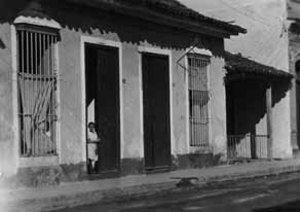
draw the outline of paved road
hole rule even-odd
[[[223,184],[216,183],[200,188],[187,188],[171,194],[149,198],[136,200],[132,200],[124,202],[120,201],[112,204],[98,204],[62,210],[59,212],[91,212],[102,211],[109,212],[113,211],[122,212],[179,212],[200,211],[213,212],[222,211],[235,212],[258,212],[265,211],[269,212],[290,211],[300,211],[300,179],[299,174],[292,174],[287,175],[261,179],[255,179],[244,181],[234,182],[234,181]]]

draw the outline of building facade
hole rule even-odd
[[[181,168],[210,166],[219,163],[227,158],[226,104],[224,48],[224,38],[246,32],[243,28],[210,18],[193,11],[176,1],[105,1],[100,0],[88,1],[67,0],[65,1],[12,1],[1,3],[0,31],[1,95],[0,101],[3,106],[0,111],[1,122],[0,145],[0,170],[3,178],[18,185],[34,186],[58,184],[63,181],[69,181],[165,171]]]
[[[236,95],[241,97],[236,103],[241,109],[241,111],[258,111],[249,117],[239,114],[240,118],[237,118],[234,125],[239,125],[243,129],[235,129],[243,134],[247,134],[248,143],[253,143],[250,135],[267,135],[272,137],[272,153],[274,158],[289,158],[293,157],[293,152],[298,150],[295,108],[293,102],[295,101],[294,80],[284,82],[273,82],[285,78],[286,74],[280,75],[275,69],[294,75],[293,68],[291,69],[289,63],[291,52],[289,48],[290,38],[289,32],[290,24],[290,20],[288,20],[288,11],[291,6],[286,0],[260,0],[256,1],[246,0],[240,1],[236,0],[222,1],[207,1],[203,2],[197,6],[196,2],[181,0],[186,4],[200,12],[208,16],[240,25],[247,29],[247,33],[225,41],[225,49],[234,55],[238,54],[247,59],[242,62],[234,63],[234,67],[238,66],[239,72],[247,72],[246,75],[250,74],[253,79],[239,80],[242,87],[238,87]],[[268,124],[268,119],[266,115],[266,98],[265,87],[273,87],[272,96],[273,98],[270,123]],[[259,75],[266,76],[258,80]],[[230,120],[230,116],[227,112],[227,120]],[[268,129],[272,131],[272,135],[268,133]],[[232,124],[228,124],[231,125],[228,129],[233,128]],[[231,85],[229,90],[233,90]],[[259,140],[264,138],[259,136]],[[249,60],[253,61],[249,64]],[[246,83],[242,82],[249,81]]]

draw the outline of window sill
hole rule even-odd
[[[51,156],[37,157],[19,158],[18,168],[19,167],[35,167],[48,166],[52,166],[59,165],[59,159],[57,155],[53,155],[55,156]]]
[[[190,151],[188,152],[193,153],[201,153],[205,154],[214,152],[213,151],[213,148],[210,146],[190,146],[189,149]]]

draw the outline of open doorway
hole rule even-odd
[[[91,174],[98,174],[115,172],[119,172],[120,156],[120,128],[119,75],[119,59],[118,48],[88,44],[85,45],[86,95],[86,112],[87,140],[87,160],[88,172]]]

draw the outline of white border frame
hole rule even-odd
[[[120,139],[119,152],[120,154],[118,160],[120,160],[123,158],[123,154],[122,147],[124,146],[123,141],[124,143],[123,128],[124,124],[123,123],[123,89],[122,85],[123,73],[123,62],[122,43],[117,41],[108,40],[103,38],[90,36],[82,35],[80,39],[80,43],[81,65],[81,92],[82,100],[81,98],[82,103],[81,108],[82,106],[82,115],[81,119],[82,127],[82,161],[86,163],[86,86],[85,79],[86,81],[85,74],[86,70],[85,69],[85,44],[93,44],[101,46],[105,46],[110,47],[117,48],[119,53],[119,96],[120,118],[119,116],[120,122]]]
[[[57,165],[61,162],[61,131],[60,129],[61,123],[60,119],[61,115],[60,94],[60,81],[59,77],[57,79],[57,91],[56,95],[57,105],[57,117],[58,117],[56,125],[56,139],[55,137],[57,151],[57,155],[41,157],[21,157],[20,152],[20,147],[19,143],[20,141],[19,128],[18,105],[19,104],[18,97],[17,68],[17,35],[16,36],[17,31],[15,25],[11,25],[11,45],[12,67],[12,92],[13,124],[14,142],[14,146],[17,164],[17,168],[26,167],[50,166]],[[59,41],[54,46],[54,62],[55,68],[57,72],[57,76],[59,76],[60,70],[59,69]]]
[[[140,103],[140,120],[142,141],[142,153],[141,157],[144,157],[144,121],[143,100],[143,90],[142,69],[142,53],[150,53],[158,55],[168,56],[169,66],[169,102],[170,129],[170,157],[175,154],[175,145],[173,119],[173,72],[172,74],[173,66],[173,62],[172,51],[167,49],[162,49],[158,47],[152,47],[140,46],[138,47],[139,57],[139,71]],[[171,157],[170,159],[170,166],[171,164]]]
[[[186,136],[187,143],[187,147],[188,153],[193,153],[196,151],[212,151],[213,146],[212,139],[212,116],[211,99],[208,103],[208,116],[209,124],[208,128],[209,128],[208,132],[209,140],[209,146],[208,148],[198,147],[191,147],[190,144],[190,129],[189,112],[190,114],[189,107],[189,83],[188,85],[189,79],[189,73],[186,73],[186,77],[185,81],[186,87],[186,124],[187,138]],[[192,53],[197,54],[204,57],[208,57],[209,61],[210,61],[209,65],[207,69],[207,87],[208,91],[210,91],[211,91],[211,83],[210,79],[211,65],[212,52],[210,50],[204,49],[200,49],[195,47]],[[188,56],[189,50],[186,50],[185,54],[185,67],[188,67]],[[209,92],[210,96],[212,94]],[[211,96],[209,97],[212,98]]]

